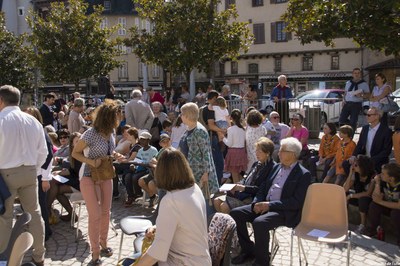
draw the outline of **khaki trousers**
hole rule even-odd
[[[7,246],[11,234],[13,218],[13,206],[15,198],[18,196],[24,211],[29,212],[33,218],[29,224],[29,231],[34,237],[32,258],[37,262],[40,262],[44,260],[45,247],[44,246],[44,225],[38,200],[38,186],[35,166],[21,166],[16,168],[4,169],[0,169],[0,173],[3,177],[12,196],[8,198],[5,203],[6,212],[0,217],[0,251],[4,251]]]

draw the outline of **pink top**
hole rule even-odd
[[[303,150],[307,150],[308,148],[308,142],[309,132],[307,128],[303,126],[302,127],[300,130],[296,129],[295,128],[292,132],[292,136],[300,141],[301,141],[302,138],[306,138],[307,140],[307,141],[303,146]]]

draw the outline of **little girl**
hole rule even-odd
[[[232,122],[233,120],[234,125],[228,128],[227,133],[227,138],[223,138],[223,141],[228,148],[227,154],[225,158],[225,171],[231,172],[233,181],[233,183],[239,182],[241,178],[239,172],[246,171],[247,167],[247,156],[245,146],[245,130],[241,122],[242,114],[240,110],[234,109],[231,114]]]
[[[227,109],[227,104],[225,99],[221,96],[219,96],[216,100],[213,109],[215,113],[215,118],[217,128],[226,129],[230,126],[230,120],[229,113]],[[222,141],[222,137],[218,140]]]

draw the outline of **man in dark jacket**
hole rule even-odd
[[[242,251],[238,256],[232,259],[232,263],[237,264],[241,264],[255,256],[255,261],[253,265],[269,265],[269,231],[280,226],[294,227],[300,222],[302,209],[308,187],[311,182],[311,174],[297,162],[302,148],[301,142],[294,138],[286,138],[281,141],[281,146],[279,152],[279,156],[281,163],[275,166],[266,180],[261,186],[252,204],[233,209],[230,214],[236,222],[237,226],[237,231]],[[248,233],[247,226],[248,222],[252,223],[255,242],[251,241]]]
[[[56,96],[54,93],[49,93],[44,96],[44,101],[42,105],[39,110],[42,116],[43,121],[43,125],[44,127],[48,125],[53,125],[53,121],[55,120],[54,116],[53,105],[55,104]]]

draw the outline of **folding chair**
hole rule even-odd
[[[314,183],[308,188],[302,212],[301,221],[292,232],[291,239],[290,261],[292,266],[293,252],[293,237],[297,235],[298,243],[299,262],[301,266],[301,250],[304,256],[307,265],[308,264],[304,248],[302,244],[301,239],[327,243],[338,243],[343,242],[347,243],[347,265],[349,265],[351,242],[351,233],[348,228],[347,203],[344,188],[337,185],[325,183]]]

